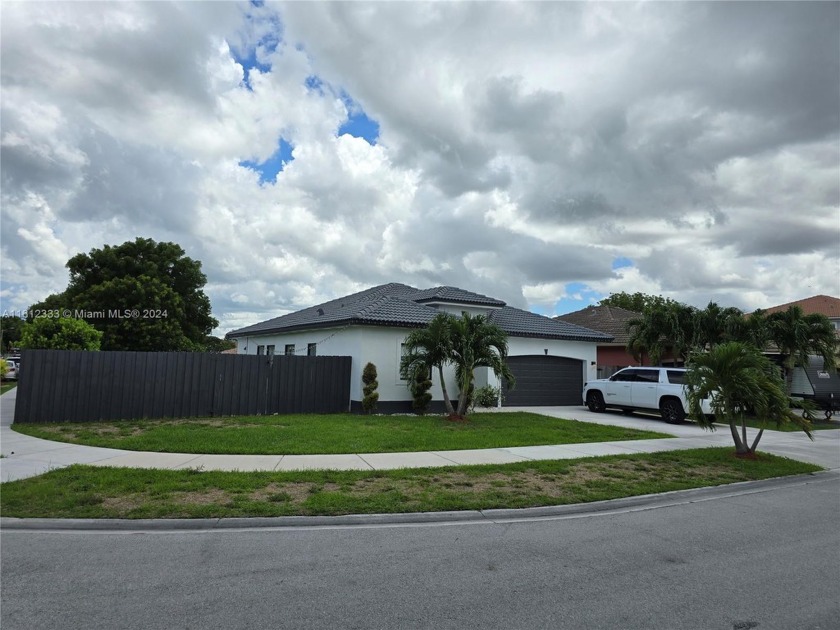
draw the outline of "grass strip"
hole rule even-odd
[[[15,388],[17,384],[17,382],[3,382],[0,386],[0,395],[1,395]]]
[[[762,429],[786,432],[801,432],[802,430],[799,426],[791,422],[787,422],[779,426],[772,422],[766,422],[756,418],[747,418],[745,424],[749,427],[757,429]],[[834,419],[826,420],[821,417],[822,412],[816,412],[821,415],[811,422],[811,430],[821,430],[840,429],[840,420]],[[719,424],[729,425],[718,421]]]
[[[814,472],[821,467],[762,453],[754,460],[736,458],[732,448],[708,448],[679,451],[493,465],[371,471],[231,472],[105,468],[75,465],[33,478],[0,484],[0,515],[8,517],[91,518],[200,518],[419,512],[513,508],[579,503]]]
[[[474,449],[646,439],[673,437],[664,433],[601,425],[522,412],[473,413],[465,423],[452,422],[441,416],[364,416],[348,414],[316,415],[291,415],[164,420],[121,421],[92,423],[14,424],[12,428],[21,433],[40,438],[93,446],[145,451],[216,454],[315,454],[368,453]]]

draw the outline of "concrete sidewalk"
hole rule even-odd
[[[726,426],[711,433],[693,424],[668,425],[653,416],[626,416],[614,413],[594,414],[582,407],[546,407],[517,409],[551,416],[667,433],[675,437],[661,439],[452,451],[321,455],[213,455],[143,452],[75,445],[30,437],[11,430],[16,394],[14,389],[0,397],[0,482],[12,481],[38,475],[74,464],[121,467],[237,471],[281,471],[315,469],[374,470],[496,463],[509,463],[533,460],[568,459],[594,456],[652,452],[732,445],[732,439]],[[766,431],[758,447],[762,451],[813,463],[831,469],[840,469],[840,430],[814,432],[814,443],[803,434]]]

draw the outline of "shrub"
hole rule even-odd
[[[366,413],[370,413],[371,411],[375,410],[379,397],[377,390],[378,386],[376,366],[369,361],[363,369],[362,380],[364,384],[363,393],[362,406]]]
[[[488,408],[496,407],[501,396],[501,388],[489,385],[485,385],[474,390],[472,399],[473,407]]]
[[[429,377],[429,372],[426,370],[417,370],[409,385],[413,398],[412,408],[420,415],[425,414],[428,409],[432,396],[428,391],[432,386],[432,382]]]
[[[22,325],[20,345],[22,348],[39,349],[79,350],[94,351],[99,350],[103,334],[84,320],[64,317],[56,318],[47,318],[41,317]]]

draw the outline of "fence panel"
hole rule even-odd
[[[89,352],[54,350],[23,350],[14,421],[22,423],[77,422],[104,420],[286,413],[334,413],[349,411],[351,357],[311,357],[236,355],[215,355],[206,353],[108,352]]]

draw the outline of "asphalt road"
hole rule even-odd
[[[666,507],[539,520],[387,526],[194,531],[88,532],[2,531],[2,603],[0,621],[3,629],[69,629],[350,628],[529,628],[830,630],[840,626],[840,476],[835,473],[790,486]]]

